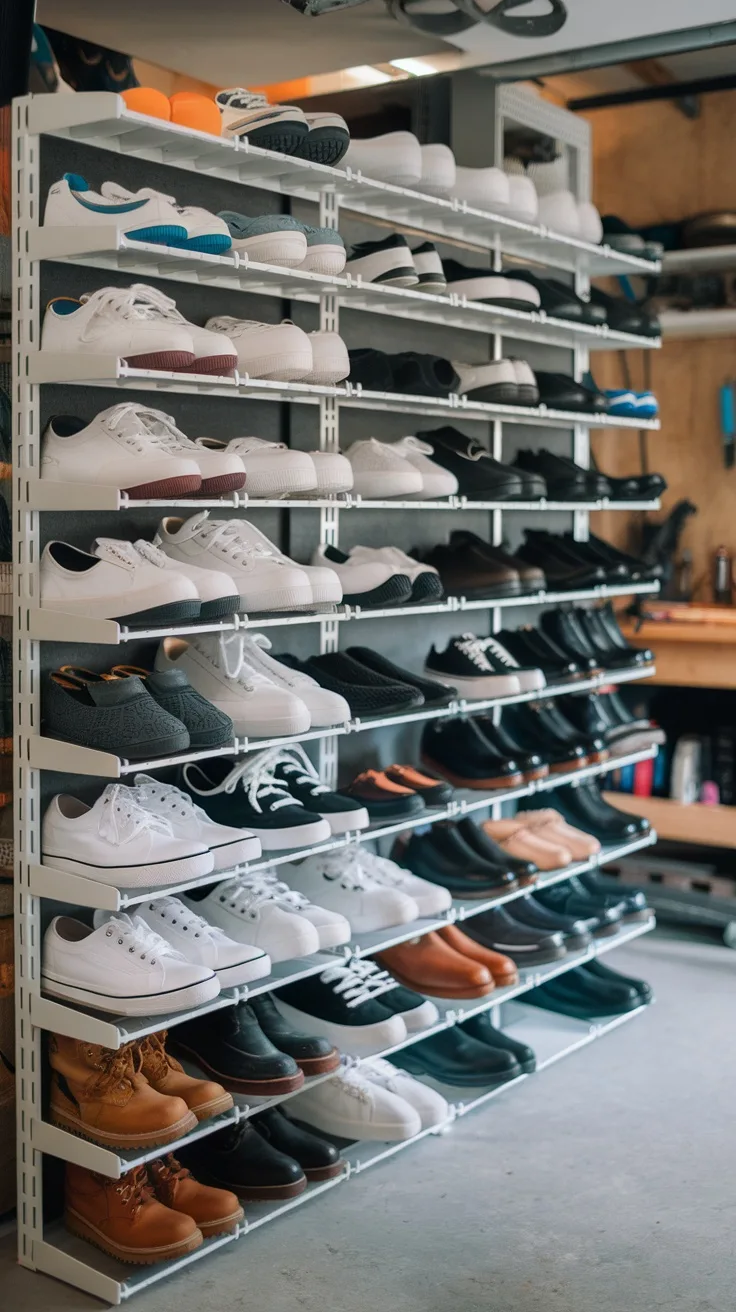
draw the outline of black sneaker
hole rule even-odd
[[[295,1027],[306,1029],[318,1022],[319,1032],[343,1053],[360,1056],[374,1053],[401,1041],[407,1031],[403,1020],[382,1003],[383,997],[400,986],[377,968],[369,974],[365,968],[370,962],[337,961],[323,972],[277,990],[275,996],[280,1011]]]
[[[259,838],[264,851],[288,850],[321,842],[331,837],[330,823],[317,811],[307,809],[274,774],[274,760],[269,752],[247,757],[233,765],[228,759],[220,758],[201,763],[189,763],[183,768],[184,787],[216,822],[247,829]]]
[[[354,244],[348,257],[344,271],[355,276],[359,275],[364,283],[404,287],[418,286],[419,280],[407,239],[402,234],[394,233],[379,241],[366,241]]]
[[[367,647],[354,646],[347,649],[345,653],[364,668],[389,680],[416,689],[424,697],[424,704],[428,707],[439,708],[450,704],[458,696],[455,689],[408,671],[394,664],[380,654]]]
[[[299,744],[293,744],[280,750],[274,766],[274,773],[277,780],[281,780],[287,788],[292,798],[311,811],[319,814],[328,822],[332,834],[341,834],[367,828],[370,823],[369,811],[358,801],[331,790],[321,782],[317,771],[304,750]]]
[[[431,443],[433,450],[433,461],[455,475],[458,481],[458,494],[472,500],[522,499],[524,483],[521,473],[493,459],[488,449],[476,440],[450,426],[445,426],[438,429],[416,433],[417,439]]]
[[[507,656],[508,665],[500,662],[485,640],[469,632],[450,639],[445,650],[439,653],[433,645],[425,661],[425,673],[453,686],[462,697],[472,700],[511,696],[521,691],[520,682]]]
[[[416,687],[401,683],[359,663],[349,653],[337,652],[314,657],[302,661],[288,653],[280,654],[277,659],[282,663],[310,675],[323,687],[343,696],[348,703],[352,716],[368,717],[403,713],[424,705],[424,695]]]

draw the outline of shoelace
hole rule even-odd
[[[368,878],[383,886],[394,887],[401,887],[405,881],[405,872],[399,868],[395,870],[391,868],[393,863],[373,852],[360,847],[359,852],[359,859]]]
[[[151,1200],[153,1192],[145,1166],[139,1166],[124,1176],[115,1184],[103,1175],[97,1177],[108,1186],[112,1186],[124,1205],[129,1208],[134,1215],[138,1212],[143,1204]]]
[[[158,1193],[164,1192],[168,1206],[171,1206],[176,1185],[179,1181],[191,1178],[191,1172],[178,1161],[172,1153],[149,1164],[150,1179]]]
[[[366,1103],[372,1101],[372,1093],[369,1082],[364,1075],[360,1059],[342,1055],[340,1068],[329,1081],[351,1096],[358,1100]]]
[[[152,966],[156,963],[158,958],[166,956],[183,960],[182,954],[177,951],[163,938],[150,928],[140,916],[129,917],[126,913],[111,917],[105,923],[106,937],[117,937],[118,946],[127,945],[129,953],[138,955],[141,960],[148,960]]]
[[[212,925],[192,910],[184,903],[177,898],[170,896],[150,901],[146,909],[172,925],[178,925],[193,938],[203,938],[211,942],[215,941],[219,938],[225,937],[217,927]]]
[[[349,891],[367,890],[370,886],[369,878],[363,862],[363,855],[361,847],[356,843],[340,849],[332,853],[326,853],[323,858],[323,872],[328,879],[335,880],[340,879],[343,888]]]
[[[457,453],[464,458],[475,461],[479,461],[484,458],[491,459],[490,452],[484,447],[473,439],[470,438],[466,451]]]
[[[393,450],[399,455],[406,459],[405,452],[406,448],[430,456],[434,455],[434,448],[428,443],[423,441],[412,435],[408,435],[399,442],[393,445]]]
[[[102,1049],[97,1060],[94,1064],[97,1073],[91,1077],[86,1087],[88,1092],[98,1094],[116,1089],[133,1093],[133,1076],[135,1071],[133,1045],[128,1043],[118,1050]]]
[[[482,671],[492,673],[493,669],[486,656],[483,644],[483,640],[471,634],[467,634],[455,641],[455,647]]]
[[[173,785],[159,781],[143,773],[134,776],[134,788],[130,789],[136,801],[143,809],[148,810],[147,804],[155,803],[165,807],[185,819],[197,818],[203,820],[208,820],[205,810],[195,803],[190,795]],[[148,814],[158,815],[155,811]]]
[[[85,293],[79,298],[82,304],[93,304],[95,316],[109,312],[126,320],[150,321],[162,318],[161,309],[149,298],[140,299],[135,286],[128,288],[102,288],[93,293]],[[87,342],[91,339],[90,329],[93,319],[81,333],[80,340]],[[146,291],[156,291],[147,288]]]
[[[279,880],[276,870],[272,868],[267,868],[259,872],[261,878],[271,891],[273,903],[291,911],[301,911],[313,905],[308,897],[299,891],[291,889],[289,885]]]
[[[99,836],[118,846],[131,842],[146,830],[173,838],[172,825],[164,818],[156,815],[142,807],[136,799],[135,790],[120,784],[109,784],[103,794],[103,804],[98,824]]]
[[[117,441],[139,452],[150,452],[152,448],[170,453],[171,446],[164,437],[145,425],[140,416],[144,408],[135,403],[128,402],[110,409],[105,416],[104,424]]]
[[[279,563],[274,549],[264,543],[252,543],[241,536],[239,520],[203,522],[199,532],[200,539],[210,548],[214,547],[221,554],[226,556],[236,565],[255,559],[268,559],[274,563]]]
[[[220,109],[227,108],[245,109],[265,107],[269,105],[267,97],[261,93],[255,93],[242,88],[236,88],[226,93],[221,93],[221,95],[227,94],[227,100],[216,99]]]
[[[273,772],[275,762],[274,753],[268,751],[253,758],[246,758],[232,769],[230,773],[221,783],[210,789],[204,790],[198,788],[190,779],[186,765],[184,773],[187,783],[198,796],[213,796],[220,793],[233,794],[240,785],[245,791],[250,805],[258,814],[263,814],[264,808],[261,804],[262,800],[272,798],[265,809],[272,812],[287,806],[302,806],[299,802],[291,796],[285,784],[275,779]]]
[[[171,322],[186,324],[186,320],[176,306],[175,300],[152,286],[136,283],[131,286],[130,291],[135,294],[136,302],[149,310],[152,318],[163,318]]]
[[[292,892],[287,885],[280,883],[273,874],[265,871],[260,871],[230,882],[224,886],[219,900],[228,903],[231,910],[238,914],[256,918],[259,908],[268,903],[276,904],[287,910],[295,911],[308,904],[308,900]]]
[[[490,636],[484,639],[479,640],[482,648],[485,653],[490,652],[499,663],[510,669],[519,669],[518,663],[494,637]]]
[[[148,1073],[146,1077],[149,1081],[161,1079],[167,1074],[171,1068],[178,1070],[182,1069],[179,1063],[165,1051],[165,1040],[167,1036],[167,1031],[163,1031],[159,1034],[152,1034],[139,1041],[136,1046],[141,1068],[145,1067]]]
[[[329,967],[320,976],[321,982],[331,987],[334,994],[341,997],[347,1008],[352,1009],[374,1000],[398,986],[396,982],[384,971],[380,971],[373,961],[352,959]]]
[[[143,539],[137,539],[133,544],[135,551],[149,563],[162,568],[167,568],[169,560],[165,553],[154,545],[154,544]]]
[[[133,543],[121,540],[98,537],[92,545],[92,552],[101,559],[113,559],[133,571],[140,566],[140,557]]]
[[[380,968],[375,961],[369,958],[360,958],[350,961],[355,973],[362,977],[366,985],[371,991],[372,996],[379,996],[393,990],[399,986],[398,981],[387,971]]]
[[[278,749],[279,753],[276,765],[281,774],[287,776],[287,782],[291,782],[308,787],[310,796],[315,797],[331,792],[329,788],[321,782],[317,771],[304,750],[300,745],[294,744],[286,748]]]
[[[367,1061],[363,1062],[362,1069],[365,1077],[390,1089],[399,1074],[411,1078],[404,1072],[399,1070],[384,1058],[372,1057]]]
[[[179,430],[173,417],[161,411],[150,408],[139,407],[138,414],[143,425],[163,446],[172,451],[179,449],[197,450],[196,443]]]

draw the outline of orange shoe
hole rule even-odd
[[[195,1179],[187,1168],[183,1167],[171,1153],[149,1164],[149,1179],[156,1199],[167,1208],[192,1218],[204,1237],[233,1232],[244,1219],[244,1213],[236,1195],[227,1190],[204,1185]]]
[[[444,806],[452,799],[454,789],[444,781],[428,775],[414,767],[400,764],[394,764],[387,767],[383,773],[394,783],[410,789],[418,793],[424,799],[426,806]]]
[[[169,121],[171,117],[171,108],[169,100],[164,94],[153,88],[141,87],[125,89],[121,94],[128,108],[137,113]]]
[[[222,119],[220,111],[214,100],[210,97],[190,91],[182,91],[174,94],[169,100],[171,121],[185,127],[217,136],[221,136],[221,125]]]
[[[504,987],[518,983],[519,977],[516,965],[512,959],[504,954],[487,948],[476,942],[454,925],[450,925],[438,931],[439,936],[454,950],[467,958],[484,966],[490,971],[497,986]]]
[[[390,949],[376,956],[377,962],[386,969],[404,986],[428,996],[447,998],[472,998],[485,996],[494,989],[494,980],[490,970],[483,965],[457,952],[434,931]]]

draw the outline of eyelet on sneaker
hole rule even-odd
[[[122,945],[124,944],[124,940],[121,938],[119,938],[118,941],[118,945]]]
[[[109,930],[106,933],[107,938],[112,936],[112,932],[113,931]]]
[[[134,947],[130,947],[128,950],[130,954],[133,954],[135,950]]]

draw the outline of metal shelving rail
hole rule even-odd
[[[353,496],[317,501],[255,501],[239,495],[210,501],[133,502],[117,488],[56,484],[39,478],[41,387],[52,384],[222,398],[260,399],[318,407],[320,449],[338,449],[340,410],[350,409],[469,420],[490,426],[492,454],[501,457],[504,426],[520,424],[571,432],[574,459],[588,466],[590,428],[655,428],[658,424],[547,409],[474,403],[456,395],[441,399],[370,392],[350,385],[327,387],[136,370],[109,356],[41,352],[41,270],[45,261],[316,303],[322,330],[338,331],[340,308],[486,333],[493,358],[501,356],[503,336],[570,349],[576,378],[586,372],[590,350],[657,347],[659,342],[454,297],[366,285],[348,275],[328,279],[226,256],[197,255],[128,241],[116,228],[42,228],[41,153],[46,136],[170,168],[197,173],[205,203],[208,179],[214,178],[316,203],[321,225],[337,227],[340,209],[488,254],[497,270],[503,256],[571,272],[578,292],[586,292],[590,274],[656,273],[654,264],[503,216],[367,179],[357,173],[289,158],[134,113],[112,92],[26,98],[14,102],[13,462],[16,854],[19,1260],[115,1304],[397,1153],[408,1145],[357,1144],[347,1151],[345,1173],[286,1203],[251,1205],[239,1234],[213,1239],[183,1261],[132,1272],[67,1233],[61,1222],[43,1225],[42,1157],[45,1152],[115,1177],[157,1153],[116,1154],[67,1133],[45,1121],[42,1091],[42,1031],[55,1030],[111,1047],[320,971],[335,954],[282,963],[250,989],[228,990],[198,1012],[127,1020],[109,1019],[43,996],[40,990],[43,915],[53,901],[116,911],[146,899],[214,882],[212,875],[162,890],[116,888],[44,865],[41,852],[42,771],[53,770],[104,779],[208,756],[254,751],[271,744],[245,740],[225,748],[136,764],[46,738],[41,733],[41,643],[113,644],[195,631],[200,625],[139,631],[111,622],[56,614],[39,608],[40,515],[46,512],[123,511],[149,506],[211,507],[249,514],[261,509],[316,510],[321,541],[337,546],[341,512],[423,511],[433,514],[486,510],[495,544],[501,540],[503,513],[569,511],[577,540],[586,538],[590,510],[654,508],[657,503],[475,503],[456,497],[443,502],[367,502]],[[231,623],[201,626],[208,633],[317,623],[320,652],[336,651],[342,624],[362,620],[488,611],[496,632],[507,608],[595,600],[658,589],[647,582],[498,600],[454,597],[433,605],[372,611],[343,605],[329,615],[236,616]],[[377,826],[314,846],[312,853],[393,836],[420,824],[490,809],[497,816],[502,803],[601,774],[613,766],[649,758],[657,749],[646,747],[615,759],[490,794],[461,790],[449,805],[407,822]],[[452,1025],[468,1015],[517,999],[534,986],[650,930],[650,919],[542,970],[523,972],[519,984],[463,1006],[440,1000],[438,1022],[390,1051]],[[508,701],[534,700],[528,694],[371,720],[278,742],[319,740],[321,777],[335,783],[339,740],[347,734],[378,732],[390,726],[486,709],[497,715]],[[581,1024],[527,1009],[518,1024],[538,1036],[541,1068],[627,1019]],[[527,890],[517,888],[481,901],[456,900],[445,917],[359,938],[344,950],[349,956],[367,955],[519,897]],[[541,876],[541,888],[651,844],[651,833],[572,867]],[[452,1093],[449,1121],[415,1137],[443,1132],[452,1121],[501,1092],[496,1087],[464,1098]],[[237,1108],[186,1136],[190,1142],[278,1100],[238,1101]],[[597,675],[577,683],[576,692],[647,676],[652,668]],[[284,864],[305,853],[286,852],[248,867]],[[545,697],[570,692],[570,688],[547,688]],[[242,867],[216,877],[235,879]]]

